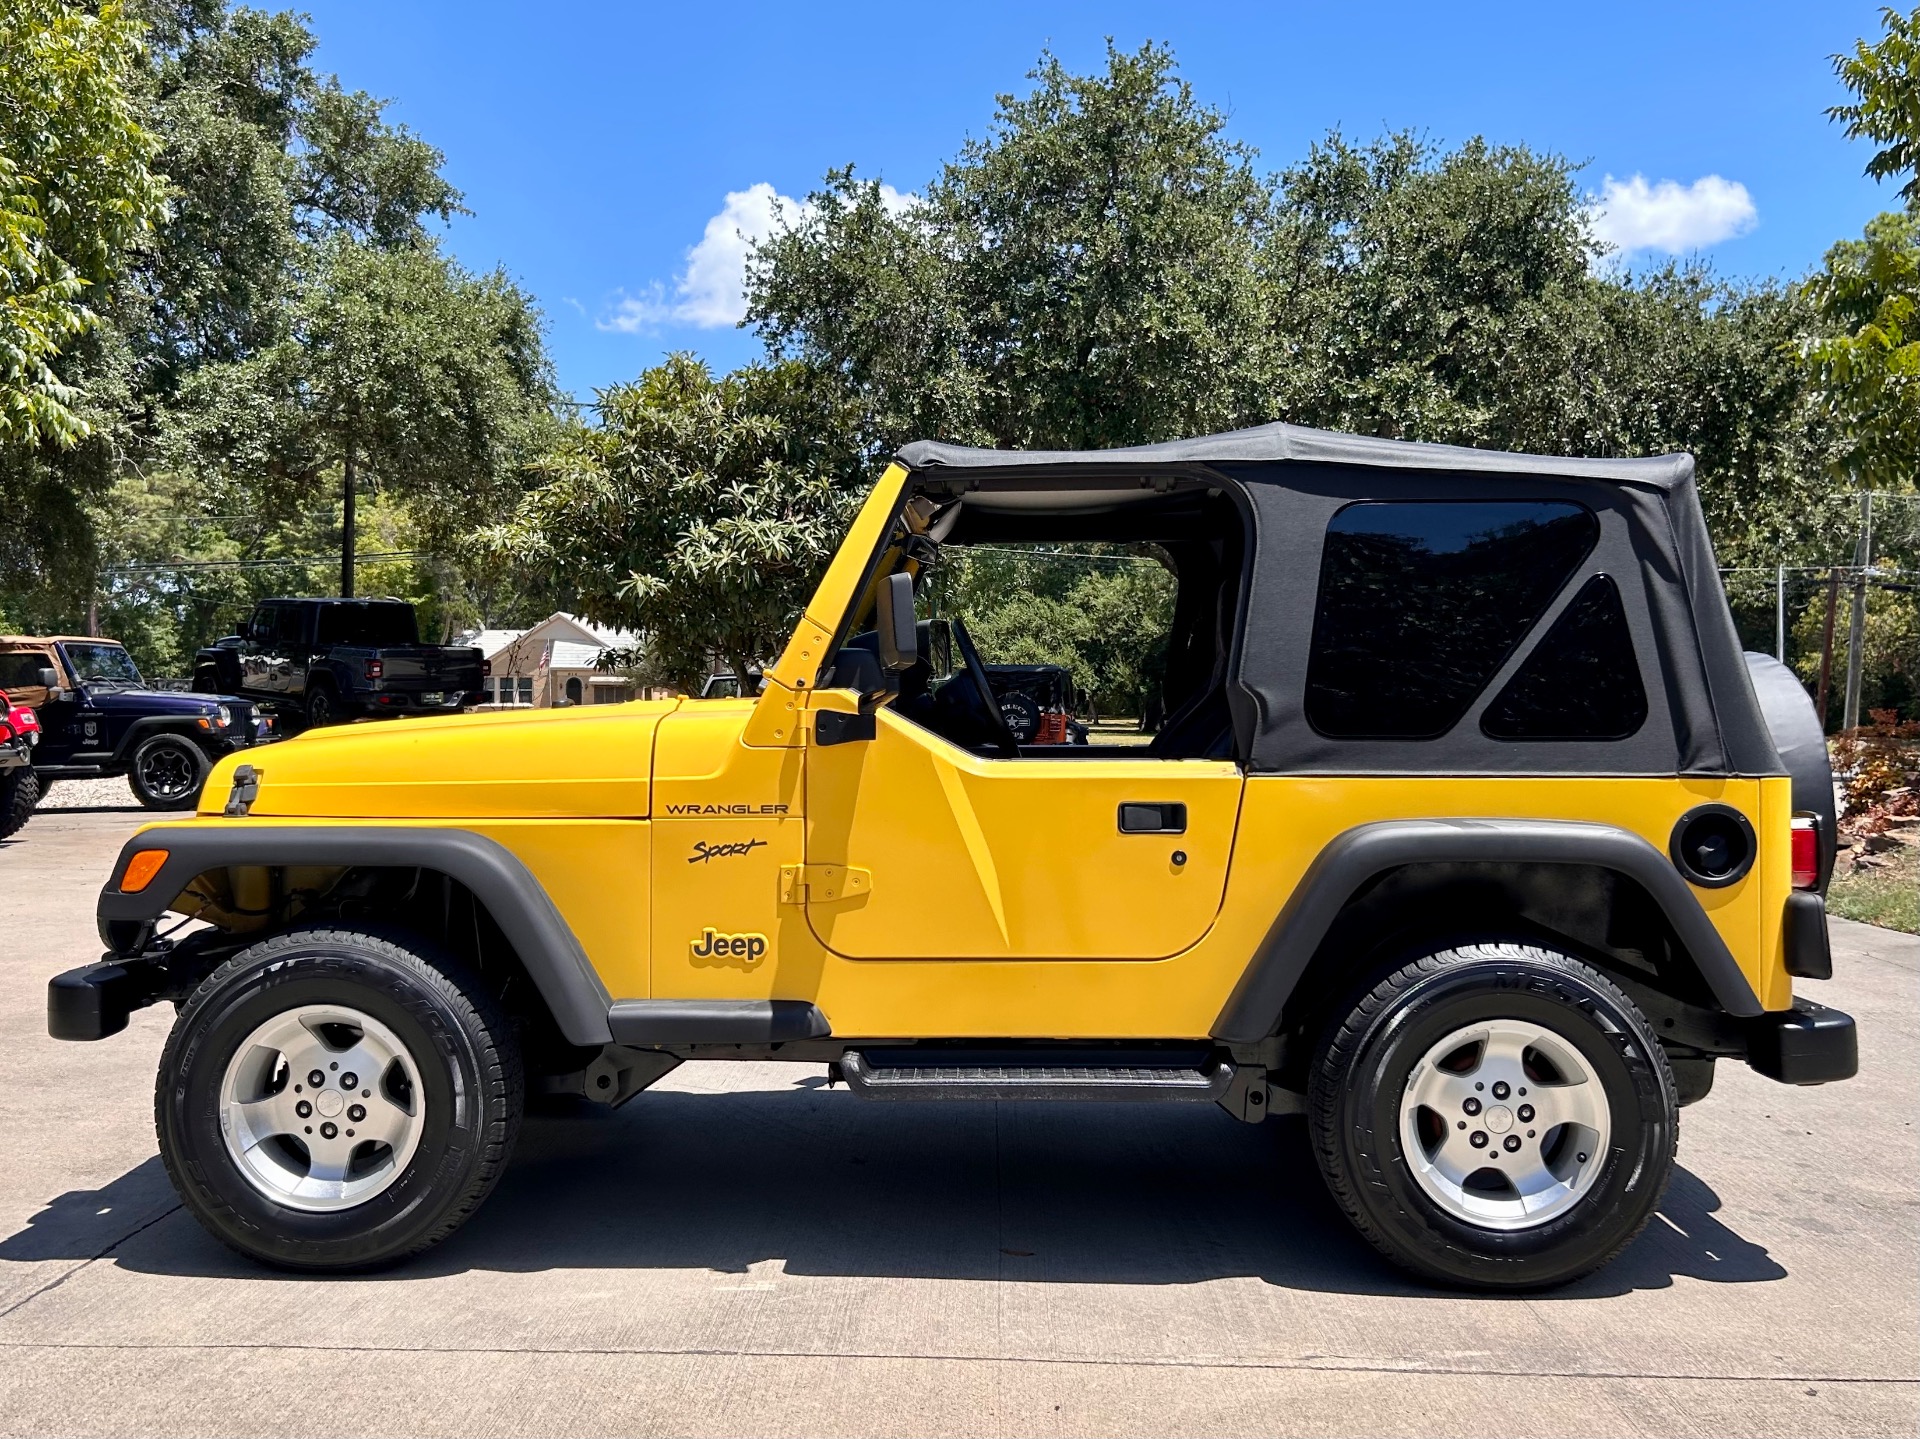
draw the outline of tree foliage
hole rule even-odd
[[[750,319],[771,347],[839,380],[860,402],[865,442],[883,448],[923,436],[1010,447],[1088,447],[1159,440],[1279,419],[1381,436],[1560,453],[1631,455],[1686,448],[1700,456],[1705,500],[1726,553],[1824,548],[1834,522],[1827,506],[1803,493],[1831,447],[1786,345],[1819,321],[1805,300],[1783,286],[1722,284],[1700,267],[1666,267],[1638,277],[1597,265],[1584,200],[1563,158],[1475,139],[1449,151],[1402,133],[1360,146],[1335,133],[1271,181],[1178,76],[1169,52],[1151,45],[1131,54],[1110,49],[1104,73],[1077,77],[1045,56],[1025,97],[1002,96],[987,138],[967,144],[911,208],[888,210],[876,182],[835,170],[795,223],[759,247],[750,274]]]
[[[140,50],[140,26],[122,4],[105,2],[95,10],[51,0],[11,0],[0,12],[0,446],[72,445],[89,434],[79,389],[54,368],[60,353],[98,323],[97,300],[119,271],[126,253],[161,214],[162,186],[148,165],[157,147],[128,91]]]
[[[564,582],[581,612],[597,622],[646,634],[652,663],[677,683],[695,690],[715,658],[746,679],[749,665],[778,651],[840,537],[856,496],[843,483],[859,469],[843,404],[800,364],[751,365],[718,379],[691,356],[675,355],[634,382],[600,392],[597,424],[573,426],[540,465],[542,483],[526,495],[512,521],[481,533],[476,545],[502,563],[511,560]]]
[[[402,576],[380,571],[379,584],[464,605],[459,621],[499,617],[496,584],[450,563],[453,532],[511,510],[519,463],[543,443],[551,391],[536,308],[503,274],[471,275],[437,249],[433,226],[463,212],[437,149],[386,117],[384,103],[313,68],[314,37],[301,17],[199,0],[143,0],[146,43],[129,75],[130,102],[158,148],[152,166],[166,184],[168,211],[97,303],[99,326],[53,362],[61,381],[85,392],[90,438],[65,453],[0,444],[0,603],[18,623],[75,628],[95,598],[105,619],[147,635],[143,659],[171,669],[194,644],[226,630],[257,593],[326,588],[328,571],[309,558],[340,543],[339,490],[348,453],[386,534],[375,551],[440,552]],[[173,562],[258,565],[246,570],[122,569]]]
[[[1920,469],[1920,251],[1920,9],[1907,16],[1889,8],[1881,13],[1886,32],[1876,44],[1861,40],[1853,53],[1834,57],[1835,71],[1855,99],[1828,112],[1845,124],[1849,137],[1866,139],[1877,146],[1865,172],[1879,180],[1901,179],[1905,213],[1885,213],[1869,223],[1862,238],[1836,243],[1804,290],[1831,332],[1811,338],[1801,349],[1806,368],[1847,442],[1840,459],[1847,474],[1877,486],[1912,485]]]

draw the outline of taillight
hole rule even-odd
[[[367,679],[382,679],[384,668],[383,661],[376,658],[367,660],[364,668]]]
[[[1819,876],[1819,835],[1817,818],[1810,816],[1795,816],[1791,823],[1791,881],[1794,889],[1816,889]]]
[[[492,672],[490,659],[483,659],[481,666],[483,678],[491,677]]]

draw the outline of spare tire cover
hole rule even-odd
[[[1835,863],[1837,813],[1831,767],[1825,736],[1811,697],[1793,671],[1768,654],[1746,652],[1745,657],[1755,694],[1777,751],[1792,780],[1793,809],[1820,816],[1819,890],[1824,894]]]

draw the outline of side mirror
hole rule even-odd
[[[896,673],[911,669],[918,661],[918,637],[913,604],[913,579],[903,572],[885,577],[876,596],[878,653],[883,668]]]
[[[42,687],[52,691],[60,688],[58,671],[52,667],[41,667],[37,673],[37,683]]]

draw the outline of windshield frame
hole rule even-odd
[[[146,683],[130,653],[116,641],[89,639],[81,641],[60,641],[59,646],[62,660],[76,685],[97,684],[126,685],[137,688],[147,688]],[[123,657],[125,674],[90,674],[81,661],[80,653],[88,650],[115,653]]]

